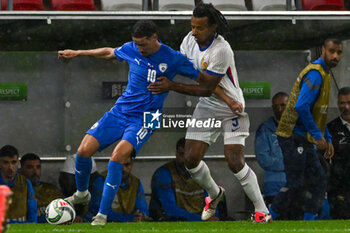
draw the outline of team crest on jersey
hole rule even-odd
[[[165,63],[160,63],[159,66],[159,70],[164,73],[167,69],[167,64]]]
[[[204,57],[205,58],[204,56],[201,61],[201,65],[202,69],[206,70],[208,66],[208,63],[204,61]]]
[[[302,154],[304,150],[304,148],[302,147],[297,147],[297,150],[299,154]]]

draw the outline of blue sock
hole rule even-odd
[[[100,206],[99,213],[106,215],[107,215],[111,208],[112,203],[119,188],[121,183],[122,175],[123,164],[113,161],[109,161],[108,166],[108,171],[106,179],[104,185],[101,202]]]
[[[269,212],[271,215],[274,221],[279,215],[279,214],[270,208],[269,207]]]
[[[315,214],[309,212],[305,212],[304,215],[304,220],[315,220],[316,216]]]
[[[88,189],[89,185],[90,174],[92,169],[92,160],[91,158],[87,158],[80,156],[77,152],[76,156],[75,171],[75,176],[76,186],[78,191],[85,191]]]

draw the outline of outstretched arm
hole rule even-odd
[[[92,56],[98,58],[108,59],[115,58],[114,49],[115,48],[106,47],[104,48],[100,48],[88,50],[71,50],[69,49],[58,51],[58,59],[63,58],[69,59],[78,56]]]
[[[188,84],[178,83],[170,80],[166,77],[162,76],[157,79],[158,81],[149,85],[148,88],[153,94],[160,94],[166,92],[170,90],[178,92],[184,94],[196,96],[210,96],[214,91],[216,87],[220,81],[222,77],[208,74],[200,73],[199,77],[195,80],[199,83],[197,84]]]

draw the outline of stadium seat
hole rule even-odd
[[[344,5],[344,0],[302,0],[302,8],[303,10],[318,11],[340,11],[347,10]]]
[[[65,11],[83,11],[96,10],[96,8],[94,4],[94,0],[50,0],[50,5],[52,10]]]
[[[213,1],[207,0],[202,2],[208,3],[212,3],[215,7],[217,9],[221,11],[247,11],[246,5],[245,4],[245,0],[217,0]]]
[[[43,2],[43,0],[13,0],[13,10],[25,10],[32,11],[45,10]],[[1,9],[3,10],[7,10],[7,0],[2,0],[1,3]]]
[[[102,10],[107,11],[115,10],[116,11],[141,11],[142,9],[142,0],[117,0],[119,1],[113,0],[101,0],[101,6]]]
[[[194,2],[193,0],[159,0],[159,10],[162,11],[192,11],[194,8],[195,7]]]
[[[252,0],[252,3],[253,11],[286,11],[286,0]],[[295,8],[294,0],[291,1],[292,5],[292,10],[296,9]],[[315,0],[317,1],[319,0]]]

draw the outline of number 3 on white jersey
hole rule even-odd
[[[148,73],[147,80],[149,82],[153,82],[151,83],[155,82],[156,78],[156,70],[150,69],[148,69]]]

